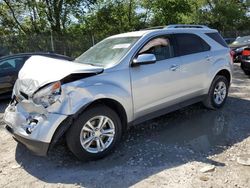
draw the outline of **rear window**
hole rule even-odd
[[[213,33],[206,33],[207,37],[208,36],[215,41],[225,47],[228,47],[227,43],[225,41],[221,36],[219,33],[215,32]]]
[[[178,54],[179,56],[183,55],[187,55],[196,53],[208,51],[210,50],[210,46],[202,39],[198,36],[194,34],[184,33],[186,34],[175,34],[176,41],[178,46]]]

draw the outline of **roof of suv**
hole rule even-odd
[[[163,26],[148,28],[138,31],[129,32],[125,33],[118,34],[110,37],[108,38],[126,37],[140,37],[148,33],[164,30],[176,32],[176,31],[180,31],[185,32],[183,31],[194,32],[198,32],[196,31],[205,32],[217,32],[217,30],[209,28],[209,27],[201,25],[187,25],[181,24],[179,25],[173,25]]]

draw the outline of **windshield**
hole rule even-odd
[[[75,60],[76,62],[86,64],[90,64],[96,66],[100,66],[105,67],[111,65],[117,64],[121,59],[129,50],[133,45],[139,38],[137,37],[122,37],[120,38],[109,38],[102,41],[91,48],[84,53]]]

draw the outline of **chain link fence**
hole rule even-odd
[[[50,34],[45,34],[35,35],[37,34],[29,35],[18,35],[0,37],[0,57],[4,55],[19,53],[32,52],[54,52],[60,54],[66,55],[72,57],[77,57],[88,49],[100,40],[89,34],[82,35],[78,34],[73,36],[68,34],[57,36]],[[235,37],[250,35],[250,31],[229,31],[221,32],[222,36],[227,38],[228,37],[237,38]]]
[[[90,35],[84,35],[72,36],[68,35],[60,36],[54,36],[50,34],[46,35],[28,35],[8,36],[0,37],[0,56],[11,54],[19,53],[32,52],[53,52],[65,55],[72,57],[76,57],[78,56],[91,47],[95,42],[94,37]]]

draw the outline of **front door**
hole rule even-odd
[[[181,61],[179,57],[175,57],[174,50],[173,41],[170,35],[165,36],[160,36],[150,40],[149,42],[145,44],[139,52],[136,57],[141,54],[145,53],[150,54],[154,54],[157,60],[155,63],[151,64],[135,66],[130,67],[133,98],[134,110],[135,117],[133,118],[138,118],[142,116],[155,111],[166,107],[179,102],[179,98],[183,95],[181,94],[182,89],[179,84],[184,78],[185,80],[185,75],[180,72]]]

